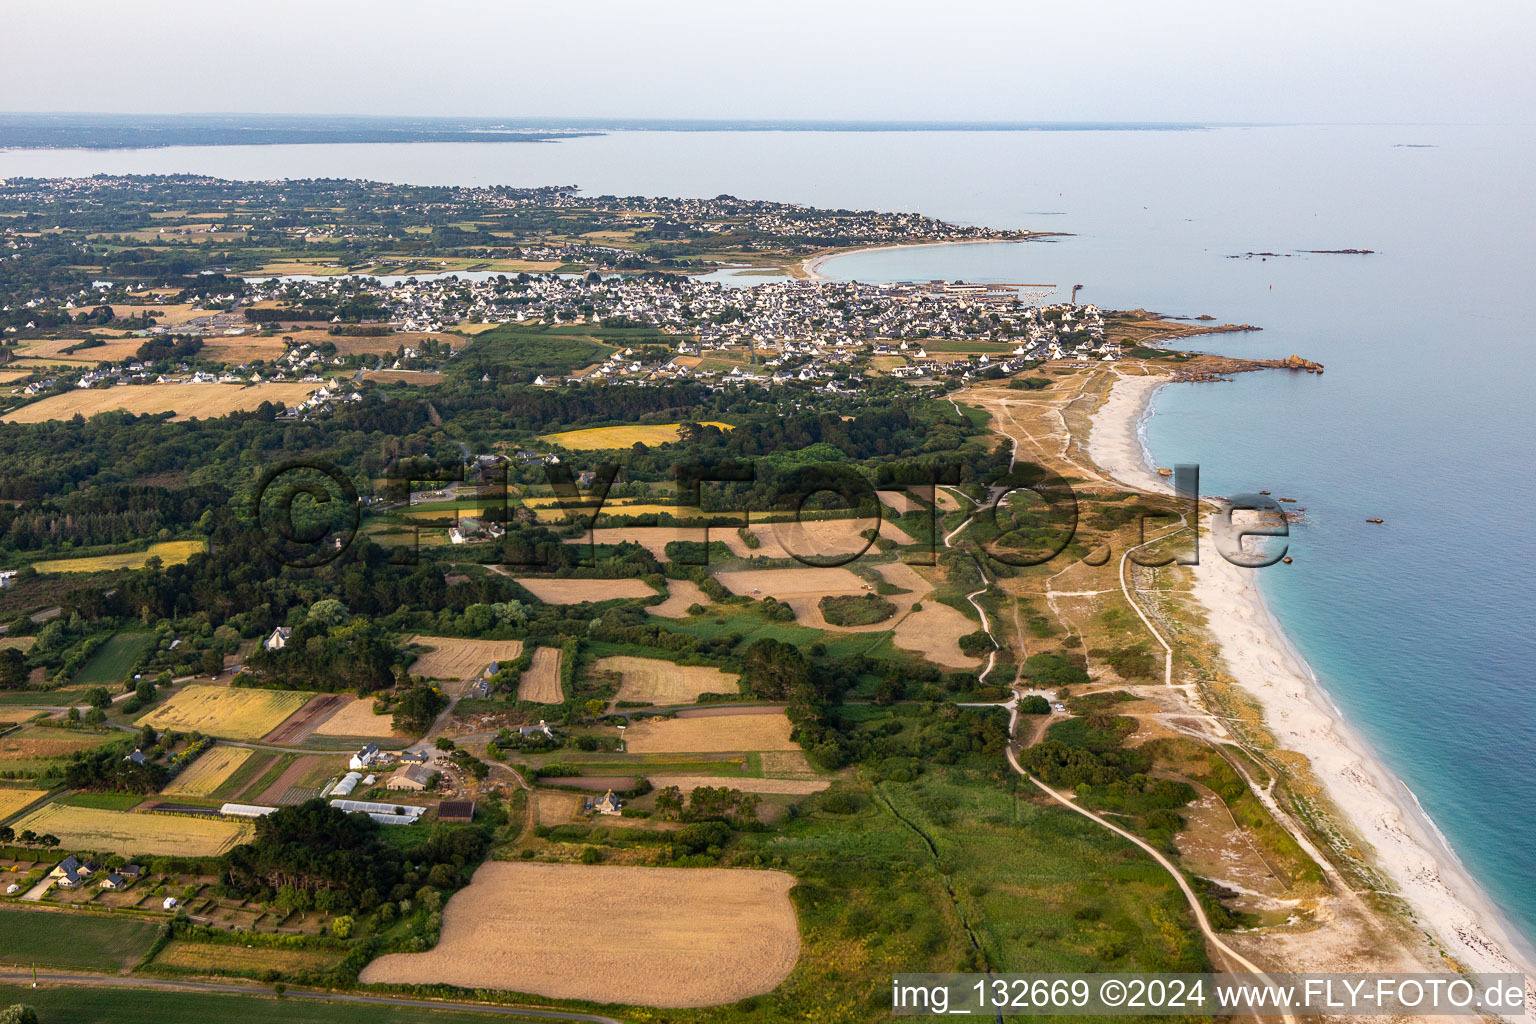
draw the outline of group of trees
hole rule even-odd
[[[317,799],[292,807],[285,807],[257,820],[254,840],[233,849],[222,859],[221,882],[230,892],[257,899],[285,900],[296,908],[314,906],[335,911],[374,908],[384,901],[408,899],[422,884],[449,891],[463,885],[488,848],[490,835],[478,825],[452,828],[436,825],[428,838],[407,855],[381,837],[379,825],[366,815],[348,814]]]

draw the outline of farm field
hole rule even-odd
[[[48,790],[32,789],[22,789],[0,788],[0,822],[21,810],[45,795]]]
[[[253,752],[247,748],[216,746],[202,755],[162,790],[162,794],[168,796],[190,796],[205,797],[210,796],[229,780],[240,767],[250,758]]]
[[[492,862],[479,868],[471,885],[449,899],[439,944],[427,953],[385,955],[366,966],[359,979],[365,983],[445,984],[526,992],[549,997],[670,1007],[714,1006],[773,990],[791,973],[800,952],[797,919],[788,894],[795,880],[781,871],[657,868]],[[602,900],[570,899],[571,892],[602,892]],[[543,907],[541,914],[527,914],[527,907]]]
[[[805,795],[823,791],[829,787],[830,780],[726,777],[682,775],[677,776],[654,775],[647,777],[655,789],[677,786],[685,795],[700,787],[733,788],[743,792],[770,794]]]
[[[150,557],[159,557],[165,565],[177,565],[185,563],[192,554],[205,550],[205,543],[200,540],[161,541],[151,544],[144,552],[77,557],[36,562],[32,565],[39,573],[84,572],[142,568]]]
[[[314,733],[317,726],[345,705],[350,698],[344,694],[324,694],[316,696],[284,720],[264,737],[264,743],[287,746],[300,744]]]
[[[431,648],[410,666],[410,673],[432,679],[459,680],[475,678],[493,661],[506,661],[515,659],[522,653],[522,640],[497,641],[425,636],[413,636],[409,641]]]
[[[534,650],[529,668],[523,672],[519,680],[517,694],[517,700],[548,704],[558,704],[564,699],[560,679],[561,649],[542,645]]]
[[[154,640],[154,635],[149,633],[120,633],[111,637],[97,649],[71,680],[73,686],[104,686],[114,690],[126,679],[139,656]]]
[[[0,762],[62,757],[77,751],[91,749],[117,738],[120,734],[100,733],[52,728],[34,725],[28,725],[15,732],[0,736]]]
[[[163,705],[139,718],[134,724],[181,731],[199,731],[207,735],[230,739],[253,740],[263,737],[306,703],[314,694],[308,692],[247,689],[190,684]]]
[[[629,599],[655,597],[656,591],[639,579],[567,579],[545,578],[519,578],[515,580],[540,600],[552,604],[575,604],[587,602],[598,602],[622,598]]]
[[[798,746],[790,737],[790,722],[783,713],[769,714],[726,714],[691,718],[645,719],[631,725],[625,732],[625,749],[636,754],[685,752],[702,753],[799,750]]]
[[[31,423],[69,419],[78,414],[88,417],[104,411],[123,410],[137,415],[174,412],[174,420],[220,417],[232,412],[254,410],[265,401],[296,406],[320,387],[321,383],[289,381],[240,386],[216,383],[149,384],[71,390],[24,406],[0,417],[0,422]]]
[[[316,795],[318,786],[312,785],[318,777],[328,774],[325,770],[327,758],[319,756],[302,756],[294,759],[255,798],[253,802],[264,805],[295,805]]]
[[[7,636],[0,636],[0,650],[15,648],[24,652],[30,651],[37,641],[35,636]]]
[[[220,361],[235,365],[251,362],[259,359],[271,361],[281,356],[286,348],[281,337],[236,336],[230,337],[203,337],[203,346],[199,353],[201,358]]]
[[[222,974],[236,972],[276,970],[286,972],[325,970],[340,961],[341,954],[313,950],[291,949],[173,940],[154,959],[154,964]]]
[[[681,424],[653,424],[649,425],[631,425],[591,428],[541,435],[542,440],[572,450],[612,450],[627,449],[638,443],[654,445],[678,441]],[[716,421],[707,421],[704,425],[716,426],[724,430],[731,430],[731,425]]]
[[[361,737],[404,736],[393,730],[392,715],[377,715],[373,713],[374,699],[352,698],[335,713],[314,729],[313,736]]]
[[[659,659],[625,656],[600,658],[593,666],[599,671],[616,672],[623,678],[616,699],[620,701],[646,701],[658,705],[693,702],[703,693],[737,694],[740,690],[738,677],[711,666],[683,666]]]
[[[31,829],[41,834],[52,833],[60,838],[65,848],[119,853],[125,855],[216,856],[250,837],[254,828],[250,822],[233,822],[215,818],[162,814],[145,814],[89,808],[63,806],[55,803],[44,806],[15,823],[15,831]]]
[[[135,963],[148,951],[160,927],[158,922],[101,916],[12,909],[0,909],[0,962],[30,966],[99,971],[114,973]]]
[[[795,611],[795,620],[798,624],[815,628],[826,628],[826,624],[818,606],[821,597],[829,595],[857,595],[869,592],[866,583],[846,568],[807,568],[744,570],[715,573],[716,580],[733,593],[760,598],[765,595],[773,597],[789,605]]]
[[[666,600],[656,605],[647,606],[647,612],[654,615],[670,618],[682,618],[688,615],[687,609],[695,604],[707,607],[712,602],[692,580],[668,580],[668,594]]]
[[[425,386],[443,383],[446,378],[443,374],[434,372],[414,370],[374,370],[363,373],[363,379],[383,383],[401,383],[421,385]]]
[[[800,557],[814,561],[827,561],[837,556],[879,552],[870,540],[862,536],[863,531],[875,529],[877,523],[873,517],[863,518],[774,522],[752,526],[751,531],[761,540],[761,547],[749,554],[772,558]],[[899,526],[891,521],[880,521],[878,536],[902,544],[915,544],[914,539]]]
[[[0,985],[0,1006],[23,1002],[34,1007],[48,1024],[169,1024],[194,1021],[198,1024],[248,1024],[270,1019],[280,1012],[282,1024],[487,1024],[487,1013],[420,1007],[345,1003],[301,998],[293,992],[281,1004],[268,994],[258,992],[251,995],[123,988],[94,988],[82,986],[28,988]],[[546,1020],[499,1012],[490,1018],[498,1024],[548,1024]]]

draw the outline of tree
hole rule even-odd
[[[201,653],[199,666],[203,672],[211,676],[216,676],[223,666],[223,656],[217,649],[209,648]]]
[[[1020,700],[1018,707],[1020,713],[1036,715],[1043,714],[1049,714],[1051,709],[1049,701],[1045,697],[1038,695],[1030,695]]]
[[[13,828],[8,826],[0,826],[0,843],[10,844],[17,838]]]
[[[9,690],[24,688],[29,680],[25,656],[19,648],[7,648],[0,651],[0,689]]]
[[[105,709],[111,706],[112,699],[111,694],[105,687],[97,686],[86,690],[83,696],[84,701],[94,709]]]
[[[39,1024],[39,1019],[34,1008],[29,1005],[17,1003],[9,1006],[0,1012],[0,1024]]]
[[[342,939],[346,939],[350,937],[353,931],[355,922],[351,916],[344,915],[336,918],[332,923],[331,928],[332,934],[337,938]]]

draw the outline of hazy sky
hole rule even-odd
[[[1536,5],[1515,0],[1276,0],[1149,0],[1090,2],[762,0],[520,2],[267,0],[256,2],[0,0],[7,38],[0,109],[14,111],[241,112],[847,119],[1532,122],[1536,91],[1531,54]]]

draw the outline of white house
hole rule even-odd
[[[269,651],[283,650],[291,634],[291,628],[284,626],[279,626],[273,630],[264,642],[264,648]]]
[[[354,771],[359,771],[368,767],[380,756],[377,745],[373,743],[368,743],[352,756],[349,763],[349,768]]]

